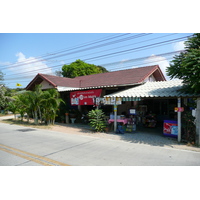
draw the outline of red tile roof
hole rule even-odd
[[[151,66],[147,67],[134,68],[125,70],[116,71],[105,73],[90,75],[86,76],[82,76],[74,78],[75,80],[79,80],[80,82],[80,87],[88,87],[103,86],[118,85],[116,86],[123,85],[129,85],[143,82],[145,79],[154,73],[154,75],[157,81],[165,80],[164,76],[161,71],[158,65],[155,66]]]
[[[74,78],[68,78],[55,76],[51,75],[41,74],[40,73],[30,82],[26,88],[27,90],[31,90],[34,86],[35,84],[39,84],[44,80],[45,80],[54,87],[60,86],[67,87],[82,88],[91,87],[106,86],[110,86],[117,85],[115,86],[129,85],[133,85],[139,83],[141,83],[147,78],[153,74],[156,80],[157,81],[161,81],[166,80],[163,74],[158,65],[154,65],[154,66],[143,67],[117,71],[110,72],[98,74],[83,76],[78,77]]]

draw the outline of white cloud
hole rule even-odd
[[[0,65],[3,66],[10,65],[12,63],[5,61],[7,62],[1,62],[0,60]]]
[[[144,62],[148,64],[147,65],[151,66],[149,65],[159,65],[160,68],[164,75],[167,80],[169,80],[169,78],[166,74],[166,68],[169,67],[169,62],[166,58],[161,56],[157,56],[153,54],[151,56],[144,61]]]
[[[16,54],[16,57],[18,57],[16,64],[17,66],[10,68],[12,71],[13,72],[17,73],[21,73],[25,75],[34,75],[34,76],[38,73],[53,74],[53,73],[50,67],[49,67],[42,61],[33,57],[26,58],[24,54],[21,52],[20,52]],[[20,65],[21,64],[23,65]]]
[[[173,47],[175,51],[177,51],[184,50],[185,46],[184,42],[186,41],[179,41],[181,42],[177,42],[173,44]]]

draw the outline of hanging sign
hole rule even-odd
[[[167,136],[177,136],[178,134],[178,126],[177,121],[165,120],[164,121],[163,134]]]
[[[130,109],[129,112],[130,110],[130,115],[135,115],[136,114],[136,110],[134,109]]]
[[[104,102],[104,104],[109,105],[118,105],[122,104],[122,99],[119,97],[105,97]]]
[[[184,107],[175,107],[174,110],[176,112],[183,112],[184,111]]]
[[[90,90],[80,91],[70,92],[70,95],[71,105],[94,105],[94,99],[101,96],[102,89],[98,89],[94,90]]]

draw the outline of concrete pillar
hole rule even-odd
[[[114,105],[114,132],[116,132],[117,128],[117,105]],[[115,102],[116,102],[116,101],[115,100]]]
[[[178,142],[181,142],[181,112],[177,112],[178,118],[177,117],[178,121]],[[180,108],[181,106],[181,98],[178,98],[177,107]]]
[[[199,145],[200,145],[200,98],[197,98],[197,102],[196,115],[196,144]]]
[[[65,116],[66,124],[69,124],[69,113],[65,113]]]

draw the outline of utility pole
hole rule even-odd
[[[177,112],[178,118],[178,142],[181,142],[181,112],[179,111]],[[181,98],[178,98],[178,100],[177,105],[179,109],[181,106]]]

